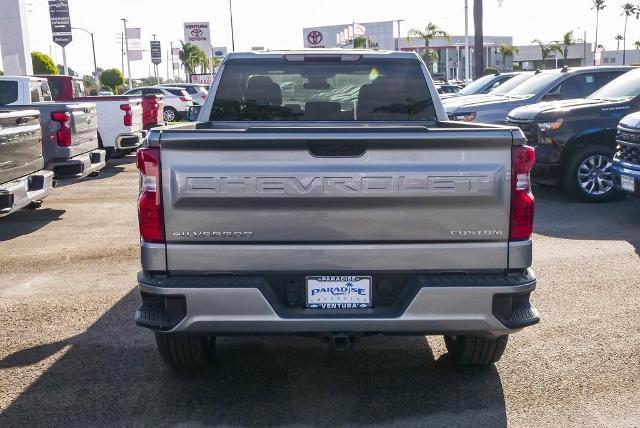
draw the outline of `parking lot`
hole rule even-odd
[[[638,426],[640,422],[640,257],[640,203],[625,200],[607,204],[583,204],[572,201],[558,191],[538,187],[534,265],[539,283],[533,299],[541,313],[543,322],[512,337],[504,358],[492,369],[463,368],[447,362],[441,337],[368,337],[350,352],[327,351],[319,340],[303,338],[221,338],[215,363],[202,372],[176,374],[161,364],[150,332],[134,325],[133,314],[138,304],[135,276],[139,268],[136,212],[137,174],[132,155],[109,163],[100,176],[57,188],[38,211],[21,211],[0,221],[0,425],[125,425],[324,426],[328,425],[419,426],[492,426],[581,425]]]

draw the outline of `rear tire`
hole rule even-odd
[[[177,110],[172,107],[165,107],[164,110],[163,117],[166,122],[172,122],[177,121],[178,115]]]
[[[569,195],[578,200],[585,202],[606,202],[620,196],[612,181],[611,172],[612,161],[615,150],[609,147],[601,145],[592,145],[581,148],[571,155],[565,164],[563,182],[563,186]]]
[[[464,365],[481,365],[488,366],[493,364],[499,360],[503,354],[508,341],[508,335],[501,336],[496,338],[463,335],[457,336],[444,336],[445,343],[447,348],[449,357],[456,363]]]
[[[204,366],[211,360],[215,343],[215,337],[189,335],[165,334],[155,333],[156,344],[159,355],[166,364],[177,369],[186,369]]]

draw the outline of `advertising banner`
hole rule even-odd
[[[185,43],[189,43],[195,45],[205,52],[209,58],[211,55],[211,45],[210,26],[209,22],[184,22],[184,39]]]
[[[173,48],[172,51],[172,62],[173,70],[179,70],[180,66],[180,61],[179,56],[180,52],[180,48]]]
[[[127,28],[128,50],[128,57],[130,61],[138,61],[142,60],[141,30],[140,28]]]
[[[150,41],[150,46],[151,60],[153,64],[157,65],[161,63],[162,61],[161,41]]]
[[[68,0],[49,0],[49,10],[53,41],[60,46],[64,47],[72,41],[72,36]]]

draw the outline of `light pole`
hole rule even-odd
[[[77,27],[72,27],[72,30],[80,30],[85,32],[91,36],[92,49],[93,53],[94,71],[94,77],[97,78],[97,66],[95,48],[94,37],[94,33],[87,30],[83,28]]]
[[[132,89],[132,84],[130,66],[129,52],[129,48],[127,30],[127,19],[123,18],[122,19],[124,29],[123,38],[124,36],[126,51],[127,59],[127,63],[128,85],[128,90]]]
[[[231,32],[232,44],[232,52],[235,52],[234,33],[233,19],[232,8],[232,0],[229,0],[230,21]]]
[[[583,60],[582,65],[585,66],[587,65],[587,43],[586,39],[587,35],[586,29],[580,27],[575,28],[578,30],[582,30],[583,32]],[[595,59],[595,54],[594,56],[594,61]]]
[[[465,0],[464,6],[465,12],[465,70],[465,80],[468,81],[470,80],[470,71],[471,73],[469,56],[470,56],[469,38],[468,27],[468,0]]]
[[[395,22],[397,22],[397,40],[396,45],[395,47],[397,51],[400,51],[400,37],[401,39],[400,23],[406,21],[403,19],[396,19]]]

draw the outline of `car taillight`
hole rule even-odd
[[[512,149],[512,180],[511,203],[510,226],[510,240],[514,241],[529,240],[533,232],[534,212],[534,197],[531,191],[531,186],[530,173],[535,164],[535,151],[533,147],[525,146],[514,146]]]
[[[147,242],[160,243],[165,242],[165,238],[162,209],[161,190],[160,148],[142,148],[137,151],[136,163],[141,175],[140,186],[140,193],[138,201],[138,211],[139,227],[141,238]]]
[[[186,102],[191,102],[193,98],[185,96],[181,96],[180,99],[181,101]]]
[[[132,126],[132,112],[131,105],[129,104],[121,104],[119,108],[125,112],[125,114],[123,120],[124,125],[127,126]]]
[[[62,147],[70,147],[72,144],[72,135],[71,131],[70,126],[71,117],[69,112],[65,111],[59,111],[51,113],[51,119],[54,121],[59,123],[59,128],[56,133],[57,140],[57,144]]]

